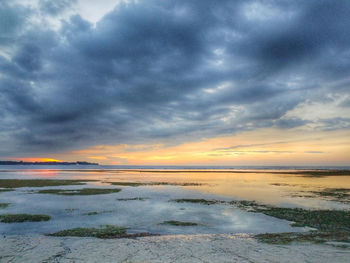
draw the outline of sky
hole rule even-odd
[[[40,160],[89,161],[103,164],[150,165],[350,165],[350,2],[346,0],[279,0],[219,0],[59,0],[0,0],[0,160]]]

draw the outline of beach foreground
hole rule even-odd
[[[250,235],[246,234],[239,235],[221,234],[201,235],[178,235],[151,237],[145,237],[134,239],[115,239],[103,240],[94,238],[50,237],[39,235],[12,235],[0,237],[0,262],[319,262],[349,262],[350,250],[343,247],[337,247],[330,244],[309,244],[271,245],[259,242]]]

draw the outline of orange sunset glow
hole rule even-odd
[[[61,160],[53,159],[49,158],[33,157],[26,157],[22,158],[9,158],[7,159],[13,160],[29,162],[61,162]]]
[[[63,157],[72,159],[91,160],[97,161],[102,164],[157,165],[228,165],[281,165],[285,164],[292,165],[321,165],[334,164],[343,165],[347,163],[350,155],[350,149],[347,138],[350,135],[348,131],[337,131],[329,132],[309,133],[304,130],[296,129],[289,131],[282,131],[275,129],[259,129],[261,130],[246,132],[233,136],[210,138],[197,141],[184,143],[179,145],[153,144],[147,144],[131,145],[127,144],[113,145],[100,145],[80,150],[64,153]]]

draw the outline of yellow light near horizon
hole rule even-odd
[[[42,158],[30,157],[26,157],[24,158],[9,158],[12,159],[20,161],[33,162],[62,162],[61,160],[48,158]]]
[[[231,136],[224,136],[212,138],[203,138],[199,140],[176,145],[169,146],[161,143],[151,144],[129,145],[125,144],[111,145],[99,145],[76,151],[64,153],[56,157],[71,160],[85,160],[92,159],[101,160],[103,164],[155,165],[283,165],[349,165],[350,155],[350,143],[349,145],[350,132],[346,130],[340,131],[307,131],[299,129],[281,130],[269,128],[244,132]]]
[[[46,158],[42,158],[38,160],[41,162],[61,162],[61,160]]]

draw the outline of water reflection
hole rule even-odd
[[[172,199],[181,198],[198,198],[224,200],[240,199],[253,200],[264,203],[285,206],[295,206],[311,208],[334,208],[339,209],[350,208],[347,204],[316,198],[295,197],[295,193],[317,189],[332,188],[350,188],[350,176],[310,177],[265,172],[233,173],[219,171],[193,172],[179,171],[175,173],[164,172],[122,171],[108,170],[100,171],[45,169],[47,170],[16,170],[0,172],[0,179],[10,178],[25,179],[73,179],[96,180],[85,185],[71,186],[45,187],[39,189],[75,189],[87,187],[110,187],[122,188],[122,192],[104,195],[84,196],[63,196],[33,193],[34,188],[19,188],[12,192],[6,192],[0,193],[0,203],[12,203],[9,207],[0,211],[2,213],[35,213],[51,215],[53,219],[47,222],[32,223],[0,224],[0,233],[48,233],[74,227],[85,227],[106,224],[116,224],[129,227],[129,233],[144,231],[163,234],[220,233],[253,233],[299,231],[304,229],[292,228],[287,221],[278,219],[261,214],[243,211],[235,207],[222,204],[208,206],[199,204],[168,202]],[[128,186],[111,186],[108,182],[157,182],[180,183],[200,183],[200,186],[173,186],[169,185],[132,187]],[[158,224],[168,220],[195,222],[200,225],[193,227],[180,227]],[[130,199],[140,198],[138,200],[120,201],[119,199]]]

